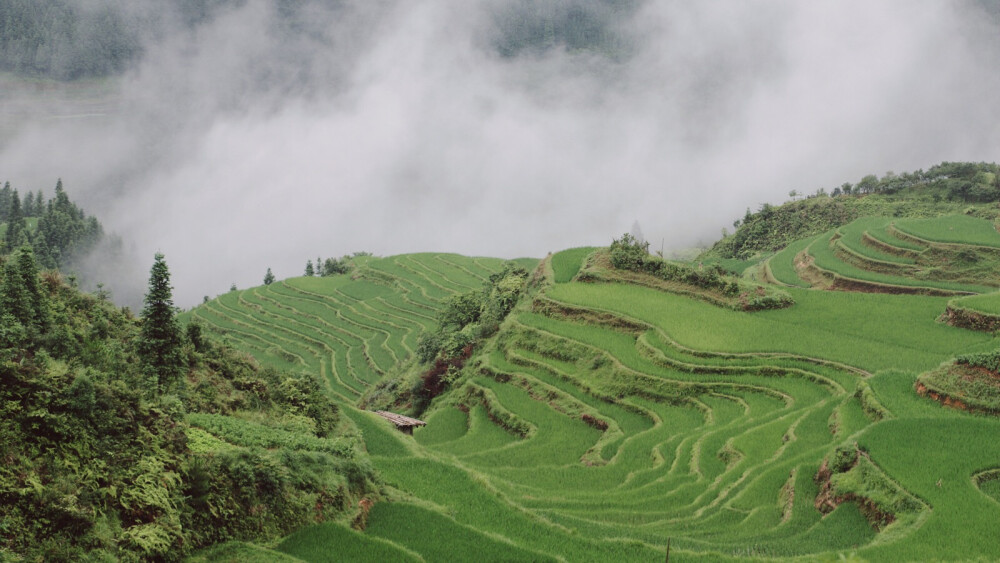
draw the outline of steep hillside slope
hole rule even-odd
[[[105,296],[84,294],[53,271],[38,274],[31,252],[23,249],[8,258],[0,257],[0,530],[0,561],[152,560],[174,562],[199,547],[229,540],[272,540],[316,520],[354,518],[358,500],[378,488],[373,470],[338,408],[313,376],[285,373],[263,367],[249,355],[208,342],[194,326],[173,341],[169,357],[176,362],[168,372],[150,351],[148,315],[143,321],[112,305]],[[174,333],[168,321],[156,329]]]
[[[502,325],[499,334],[481,344],[422,416],[428,425],[405,437],[382,419],[348,406],[398,361],[409,362],[421,329],[433,329],[444,299],[476,287],[499,262],[444,255],[415,255],[369,260],[350,277],[298,278],[229,295],[191,312],[267,362],[324,374],[347,414],[363,433],[366,447],[386,487],[369,512],[362,533],[319,527],[305,529],[282,544],[281,550],[312,561],[323,543],[365,559],[364,542],[426,560],[481,559],[653,560],[662,558],[669,540],[672,554],[692,559],[831,557],[854,550],[862,557],[887,560],[950,557],[958,541],[965,557],[1000,557],[987,529],[1000,514],[984,472],[1000,463],[1000,452],[987,437],[1000,431],[998,420],[973,417],[915,394],[915,378],[959,353],[992,351],[999,343],[994,336],[934,322],[948,304],[948,297],[823,292],[790,287],[792,307],[748,313],[638,283],[571,281],[587,255],[577,249],[543,262],[536,273],[541,282]]]

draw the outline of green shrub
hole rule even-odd
[[[620,239],[613,240],[610,249],[610,258],[612,263],[616,268],[635,271],[642,271],[646,266],[647,259],[649,256],[648,248],[650,243],[640,241],[628,233],[624,233]]]
[[[421,363],[429,363],[437,356],[441,349],[442,345],[442,334],[439,332],[424,332],[419,337],[416,351],[416,355]]]
[[[983,353],[959,355],[955,358],[956,363],[969,365],[973,367],[980,367],[991,371],[995,373],[1000,373],[1000,350]]]
[[[833,473],[842,473],[849,470],[855,463],[858,456],[858,452],[854,444],[838,447],[835,452],[831,464],[830,468]]]

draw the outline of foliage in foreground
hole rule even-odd
[[[0,559],[76,560],[85,558],[177,560],[194,548],[222,541],[273,538],[307,523],[334,517],[353,505],[353,499],[372,488],[373,470],[357,453],[350,438],[340,437],[339,411],[312,376],[284,374],[260,367],[252,358],[204,340],[198,327],[190,327],[179,346],[182,378],[164,395],[156,379],[150,379],[142,353],[140,321],[101,298],[79,292],[54,273],[38,274],[26,250],[6,265],[0,285],[5,301],[0,339]],[[215,429],[204,418],[246,431],[247,441]],[[262,444],[249,439],[269,431],[282,432],[283,442]]]

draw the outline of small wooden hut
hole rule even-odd
[[[425,426],[426,422],[413,418],[391,412],[378,410],[380,411],[373,411],[383,418],[394,424],[399,430],[405,434],[412,435],[414,426]]]

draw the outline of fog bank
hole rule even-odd
[[[507,257],[537,256],[571,246],[604,245],[638,221],[654,247],[681,248],[714,241],[746,208],[783,201],[791,189],[809,193],[876,173],[924,168],[944,160],[997,160],[1000,147],[997,21],[970,2],[616,2],[565,0],[561,2],[312,1],[290,18],[272,1],[249,0],[220,8],[203,23],[191,27],[148,4],[159,31],[149,34],[142,59],[109,89],[97,119],[48,119],[21,123],[0,144],[0,176],[24,191],[50,187],[62,176],[72,197],[133,245],[139,261],[135,272],[107,282],[119,294],[140,295],[154,251],[162,251],[171,267],[177,303],[188,306],[237,286],[259,285],[268,266],[279,278],[301,275],[306,260],[365,250],[384,255],[424,250]],[[508,25],[522,14],[536,14],[540,6],[603,18],[593,48],[580,49],[556,36],[549,44],[511,50]]]

